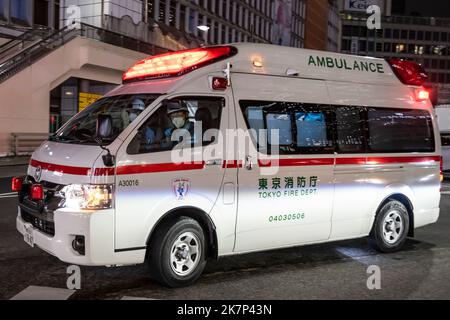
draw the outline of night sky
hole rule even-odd
[[[393,0],[393,14],[419,16],[450,17],[450,0],[430,0],[426,1],[422,0]]]

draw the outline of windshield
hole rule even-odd
[[[69,143],[75,143],[96,144],[95,138],[97,117],[100,114],[110,115],[112,118],[113,128],[111,137],[103,143],[110,143],[131,123],[159,96],[157,95],[140,94],[136,95],[123,95],[103,98],[94,103],[90,106],[76,115],[54,135],[50,137],[50,141],[55,141]]]

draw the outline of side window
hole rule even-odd
[[[270,145],[287,146],[291,146],[293,142],[292,131],[292,123],[290,114],[287,112],[280,113],[276,113],[268,112],[265,117],[267,125],[267,131],[269,132],[268,137],[268,144]],[[269,133],[274,130],[278,130],[278,141],[271,141],[275,138]]]
[[[336,107],[335,116],[336,114],[336,141],[338,152],[343,153],[365,153],[365,147],[364,122],[361,108],[357,107]]]
[[[295,115],[297,139],[296,138],[298,148],[323,148],[332,147],[331,139],[328,139],[328,132],[326,120],[326,116],[325,112],[317,110],[302,110],[300,111],[296,111]]]
[[[270,153],[273,148],[278,148],[279,154],[307,154],[320,153],[324,154],[333,152],[333,145],[331,119],[331,114],[328,108],[324,106],[310,105],[299,103],[262,101],[240,101],[240,105],[249,129],[251,129],[252,136],[257,145],[259,151],[265,153]]]
[[[138,130],[139,131],[127,147],[127,154],[136,154],[158,152],[171,150],[180,143],[183,143],[183,147],[205,146],[215,141],[219,129],[222,111],[224,104],[224,99],[215,97],[182,97],[169,100],[164,100],[158,108],[145,122]]]
[[[424,110],[390,109],[368,108],[367,115],[369,138],[368,144],[370,152],[381,153],[422,152],[435,152],[434,136],[432,125],[431,116],[428,112]]]
[[[445,132],[441,132],[441,138],[442,146],[450,146],[450,133]]]

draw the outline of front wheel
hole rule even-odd
[[[399,251],[403,246],[406,240],[409,230],[409,215],[406,207],[401,202],[394,200],[390,200],[380,210],[376,217],[372,231],[369,238],[370,243],[378,250],[385,253],[389,253]]]
[[[148,262],[152,276],[159,282],[164,285],[171,287],[180,287],[189,285],[195,282],[201,276],[206,264],[206,246],[204,233],[202,228],[196,220],[186,217],[182,217],[172,223],[167,223],[157,230],[150,247]]]

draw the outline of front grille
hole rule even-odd
[[[22,208],[21,211],[21,216],[24,221],[29,223],[33,225],[33,227],[34,227],[46,234],[51,235],[49,236],[54,236],[55,234],[54,222],[42,219],[37,216],[32,214],[28,212]]]

